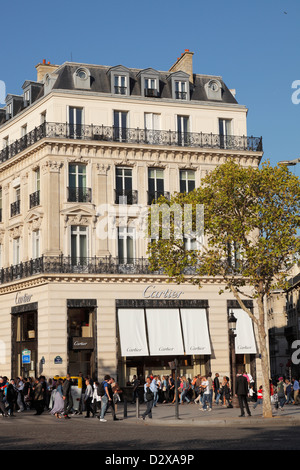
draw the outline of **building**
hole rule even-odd
[[[192,190],[207,172],[233,156],[243,165],[258,166],[262,156],[262,138],[247,137],[247,108],[237,102],[234,90],[229,90],[221,77],[196,74],[193,70],[193,53],[186,49],[170,69],[164,72],[149,68],[142,70],[122,66],[105,66],[67,62],[59,66],[45,61],[37,65],[37,81],[24,81],[22,95],[7,95],[5,108],[0,109],[0,141],[3,147],[0,153],[1,216],[0,229],[1,268],[0,272],[1,372],[9,376],[43,374],[49,377],[69,371],[76,376],[79,371],[100,377],[106,373],[117,374],[119,383],[124,384],[135,374],[170,373],[170,362],[178,358],[180,373],[189,376],[210,371],[229,376],[230,371],[228,312],[232,308],[238,319],[236,358],[255,377],[260,377],[260,360],[252,324],[229,293],[219,296],[222,280],[205,278],[202,290],[187,283],[179,287],[168,283],[164,274],[150,272],[147,261],[147,238],[138,235],[132,222],[141,220],[141,210],[153,204],[160,194]],[[190,248],[198,241],[191,238],[186,242]]]

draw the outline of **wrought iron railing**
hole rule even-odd
[[[19,214],[20,214],[20,200],[18,200],[12,203],[11,204],[11,217],[13,217]]]
[[[40,191],[38,190],[33,193],[30,194],[29,199],[30,204],[30,208],[37,206],[40,204]]]
[[[94,125],[80,125],[76,126],[66,123],[57,123],[45,122],[11,144],[2,149],[0,153],[0,163],[5,161],[13,157],[40,140],[44,138],[91,140],[137,144],[169,146],[181,146],[197,148],[204,148],[227,149],[239,151],[245,151],[262,152],[262,138],[250,136],[223,136],[218,134],[189,132],[183,134],[176,131],[154,130],[134,128],[121,128],[112,126]]]
[[[83,187],[68,187],[68,202],[91,202],[91,188]]]
[[[135,190],[116,189],[115,192],[115,204],[130,204],[128,205],[137,204],[138,202],[138,192],[139,191]]]
[[[165,197],[166,199],[170,199],[170,192],[164,191],[148,191],[148,205],[151,205],[152,203],[156,203],[161,196]]]

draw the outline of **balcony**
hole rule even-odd
[[[175,98],[179,100],[186,100],[187,98],[187,92],[181,91],[175,91]]]
[[[138,191],[134,190],[130,190],[116,189],[115,192],[115,204],[126,204],[130,205],[139,203],[138,202]]]
[[[128,94],[127,93],[127,87],[123,86],[114,86],[114,90],[115,94],[124,95]]]
[[[14,202],[11,205],[11,217],[13,217],[20,214],[20,200],[18,200]]]
[[[68,187],[68,199],[67,197],[68,202],[87,203],[91,203],[91,188],[81,187]]]
[[[185,139],[180,138],[181,134],[176,131],[155,130],[151,131],[151,141],[149,141],[149,129],[117,128],[113,126],[93,125],[79,125],[74,133],[74,125],[70,125],[66,123],[55,123],[45,122],[21,138],[1,150],[0,155],[0,164],[15,156],[44,138],[49,139],[69,139],[111,142],[117,141],[132,144],[147,145],[170,146],[183,146],[192,148],[225,149],[236,151],[240,151],[263,152],[262,137],[244,136],[223,136],[218,134],[206,133],[184,133]]]
[[[40,192],[39,190],[35,192],[30,194],[29,199],[29,205],[30,209],[39,205],[40,203]]]
[[[148,205],[150,205],[157,202],[160,197],[162,196],[166,198],[166,199],[170,199],[170,193],[165,191],[148,191]]]

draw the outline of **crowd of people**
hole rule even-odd
[[[107,375],[100,382],[80,374],[82,381],[81,395],[75,407],[71,391],[73,383],[69,373],[65,378],[47,379],[44,375],[34,379],[18,377],[17,379],[10,379],[0,376],[0,413],[5,417],[14,416],[27,410],[35,410],[36,415],[48,412],[58,419],[70,419],[70,415],[79,414],[85,414],[85,418],[98,417],[101,422],[106,422],[105,415],[110,407],[113,420],[118,420],[116,415],[118,403],[122,400],[123,391],[112,377]],[[234,395],[238,396],[241,410],[241,416],[245,416],[244,407],[250,416],[249,404],[252,403],[254,409],[263,403],[264,391],[262,385],[257,386],[251,375],[242,372],[237,374],[236,389],[233,390],[228,376],[220,377],[217,372],[213,377],[211,372],[204,376],[199,374],[191,379],[185,376],[177,377],[177,383],[172,375],[165,376],[149,375],[145,381],[135,376],[129,384],[132,388],[132,404],[136,404],[137,398],[140,403],[146,403],[146,409],[141,418],[152,417],[152,409],[159,404],[174,404],[176,399],[176,384],[179,405],[198,404],[201,411],[211,411],[214,406],[233,407],[232,402]],[[295,377],[291,379],[280,377],[276,380],[270,380],[270,389],[271,401],[280,411],[288,404],[300,405],[299,382]]]

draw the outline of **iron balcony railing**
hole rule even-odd
[[[13,217],[20,214],[20,200],[18,200],[12,203],[11,204],[11,217]]]
[[[37,206],[40,204],[40,191],[38,190],[33,193],[30,194],[29,199],[30,204],[30,208]]]
[[[68,187],[68,202],[86,202],[90,203],[92,199],[91,192],[92,194],[91,188],[83,187]]]
[[[116,189],[115,192],[115,204],[130,204],[128,205],[137,204],[138,202],[138,191],[136,190]]]
[[[148,191],[148,205],[150,205],[157,202],[160,197],[162,196],[169,200],[170,198],[170,192],[164,191]]]
[[[111,142],[122,142],[132,144],[191,147],[196,148],[203,148],[226,149],[240,151],[245,151],[262,152],[262,137],[244,136],[223,136],[218,134],[189,132],[183,133],[175,131],[155,130],[132,128],[128,128],[98,125],[76,125],[65,123],[57,123],[45,122],[11,144],[2,149],[0,153],[0,163],[4,162],[13,157],[32,145],[44,138],[67,139],[92,140]]]

